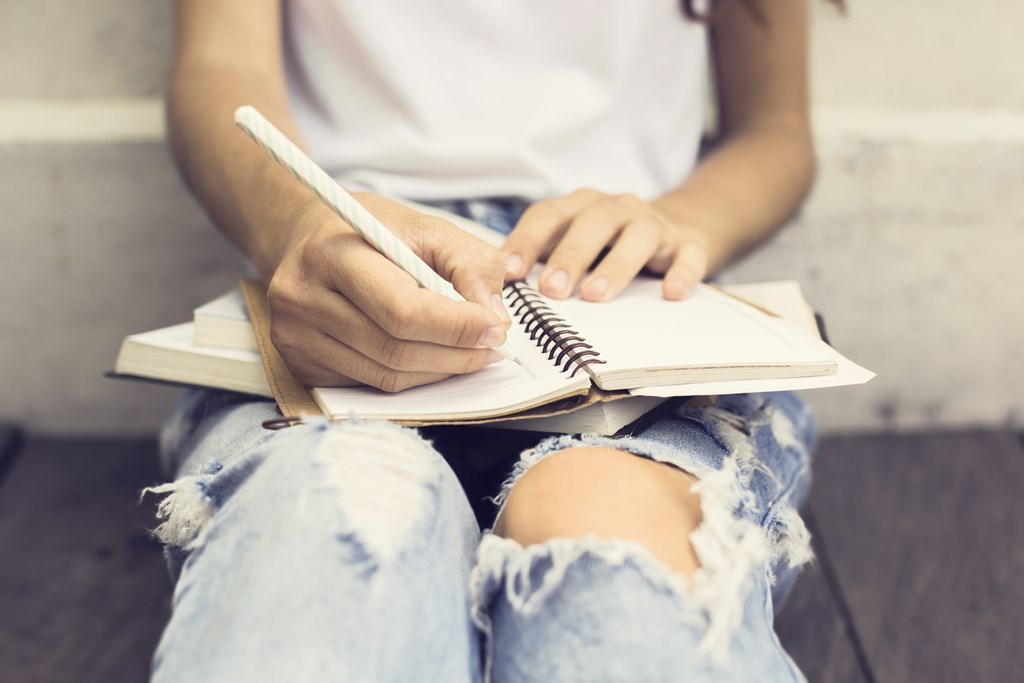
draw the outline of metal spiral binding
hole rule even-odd
[[[599,358],[600,354],[577,333],[567,321],[557,315],[545,302],[542,296],[523,281],[509,282],[505,287],[505,297],[513,317],[517,318],[524,330],[554,365],[564,373],[572,369],[570,378],[587,365],[602,364],[607,362]]]

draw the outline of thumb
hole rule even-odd
[[[506,270],[506,258],[500,250],[442,219],[437,219],[426,232],[424,259],[431,263],[437,273],[450,282],[460,294],[468,300],[479,304],[492,311],[503,323],[510,324],[511,320],[501,296]]]

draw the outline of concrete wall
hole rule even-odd
[[[981,0],[969,6],[947,0],[853,0],[850,16],[843,20],[825,6],[815,6],[815,96],[821,159],[820,183],[801,217],[767,248],[733,270],[740,281],[799,276],[812,302],[825,313],[833,342],[880,376],[866,387],[809,392],[826,430],[998,425],[1020,426],[1024,404],[1024,317],[1024,267],[1024,81],[1018,69],[1024,55],[1014,28],[1024,25],[1024,4]],[[158,96],[169,52],[169,2],[41,0],[0,5],[0,42],[7,49],[0,65],[0,228],[0,368],[7,390],[0,395],[0,419],[55,433],[152,431],[174,396],[170,389],[105,380],[121,336],[186,319],[192,307],[228,288],[238,275],[238,258],[214,232],[179,183],[163,147]]]

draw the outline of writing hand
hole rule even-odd
[[[440,380],[453,374],[469,373],[501,358],[492,348],[503,343],[509,322],[500,297],[505,260],[501,252],[442,219],[425,215],[377,195],[357,194],[356,199],[386,225],[468,300],[457,302],[419,287],[415,280],[377,251],[320,202],[310,201],[296,219],[302,226],[296,228],[270,281],[268,291],[272,341],[295,376],[312,386],[349,386],[362,383],[391,392]]]
[[[675,224],[650,204],[632,195],[611,195],[592,190],[580,190],[569,195],[537,202],[528,208],[510,235],[502,250],[507,256],[507,279],[523,277],[538,259],[547,259],[539,283],[541,292],[556,299],[571,296],[578,284],[581,298],[593,301],[603,301],[615,297],[644,268],[663,275],[663,296],[668,299],[682,299],[689,295],[706,274],[708,260],[705,236],[695,229]],[[608,252],[591,273],[586,272],[607,246]]]

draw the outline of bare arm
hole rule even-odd
[[[720,110],[720,140],[715,150],[704,160],[682,186],[653,203],[675,222],[692,226],[707,237],[708,270],[713,272],[762,241],[792,215],[808,193],[815,173],[807,89],[807,0],[773,0],[763,3],[766,25],[761,25],[734,0],[720,0],[715,3],[716,18],[711,34]]]
[[[523,217],[503,249],[510,257],[509,278],[528,272],[534,261],[550,251],[541,279],[542,292],[558,298],[571,295],[578,283],[581,297],[597,301],[615,297],[642,268],[664,274],[663,293],[669,299],[685,298],[699,281],[765,239],[795,211],[811,187],[814,171],[807,93],[807,0],[771,0],[762,4],[767,25],[760,25],[734,0],[716,0],[712,42],[721,112],[721,137],[716,148],[679,187],[649,203],[630,195],[610,195],[587,190],[536,203]],[[605,246],[612,248],[590,275],[586,270]]]
[[[280,0],[177,0],[175,6],[175,55],[168,93],[167,117],[171,147],[185,180],[221,230],[254,261],[269,286],[272,340],[291,370],[306,383],[324,386],[364,383],[392,391],[475,370],[498,357],[490,348],[503,343],[508,322],[489,308],[500,289],[504,263],[501,253],[442,220],[428,217],[372,194],[359,194],[360,201],[408,242],[419,255],[471,301],[458,303],[419,288],[413,279],[381,256],[234,127],[233,111],[242,104],[252,104],[301,147],[302,142],[289,109],[283,69]]]
[[[278,0],[248,0],[243,4],[228,0],[179,0],[175,4],[175,34],[174,59],[167,94],[167,120],[171,150],[187,183],[221,230],[254,261],[263,277],[269,280],[284,249],[290,230],[301,223],[299,217],[310,204],[308,195],[296,191],[295,181],[234,128],[233,111],[242,104],[252,104],[298,145],[304,146],[290,113],[283,70],[280,9]]]

